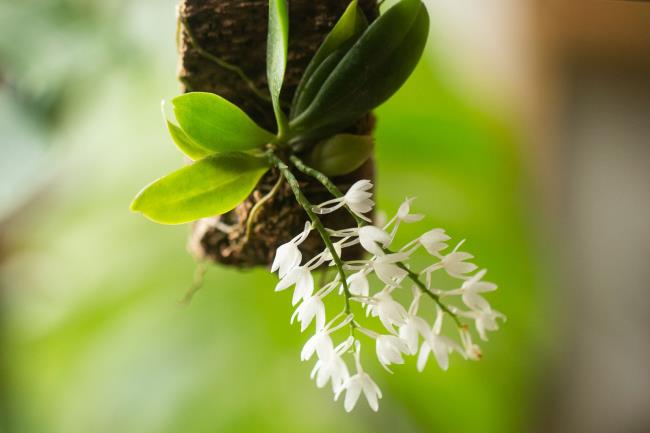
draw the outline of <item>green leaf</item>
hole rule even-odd
[[[367,20],[363,12],[358,6],[358,1],[354,0],[349,5],[317,51],[306,69],[296,90],[292,105],[291,118],[300,114],[312,100],[315,94],[329,74],[352,45],[358,39],[368,26]],[[329,62],[326,73],[322,70],[324,62]],[[307,85],[313,88],[305,95]],[[319,72],[319,78],[313,76]]]
[[[246,198],[252,191],[261,177],[268,169],[268,164],[265,159],[238,152],[212,155],[174,172],[155,181],[143,189],[136,197],[130,206],[132,211],[140,212],[153,221],[165,224],[182,224],[206,217],[222,214],[231,210]]]
[[[287,121],[280,104],[280,95],[286,69],[288,46],[289,21],[286,0],[269,0],[269,14],[267,48],[267,78],[275,115],[278,125],[279,136],[283,136],[287,129]]]
[[[176,97],[172,101],[175,116],[182,130],[195,144],[214,153],[219,152],[244,151],[263,147],[267,143],[274,141],[275,137],[269,132],[260,127],[243,112],[240,108],[223,98],[213,93],[193,92]]]
[[[340,61],[345,55],[350,47],[342,47],[332,53],[320,63],[316,69],[305,82],[294,100],[292,107],[293,112],[297,116],[306,109],[318,93],[323,83],[329,76],[333,70],[338,65]]]
[[[420,58],[427,39],[429,24],[429,18],[425,7],[420,0],[402,0],[373,22],[343,58],[325,81],[310,105],[304,112],[292,120],[291,127],[299,136],[312,138],[331,134],[351,125],[362,116],[385,101],[397,91],[410,75]]]
[[[203,148],[198,145],[182,131],[179,127],[168,120],[166,120],[168,130],[172,139],[178,148],[186,155],[193,160],[197,160],[205,157],[213,153],[208,150]]]
[[[328,176],[337,176],[349,173],[357,169],[371,156],[373,148],[373,139],[369,136],[365,136],[346,134],[340,134],[332,137],[317,144],[313,149],[308,158],[308,165],[323,173]]]
[[[163,100],[161,104],[161,111],[171,137],[173,141],[182,152],[193,160],[200,159],[212,153],[208,150],[203,148],[197,144],[190,138],[176,125],[172,121],[168,120],[165,101]]]

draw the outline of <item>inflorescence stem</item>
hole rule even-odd
[[[319,181],[331,194],[337,198],[343,197],[343,193],[339,189],[327,176],[319,171],[308,166],[297,156],[293,155],[289,158],[296,168],[303,173],[312,177]],[[463,327],[457,315],[450,310],[446,305],[441,302],[440,297],[427,288],[425,284],[420,280],[418,275],[411,270],[402,262],[398,262],[396,265],[408,273],[408,277],[413,281],[422,292],[428,296],[446,313],[453,319],[457,326]],[[355,219],[359,227],[369,224],[353,212],[352,212],[346,204],[345,208]],[[385,249],[386,253],[392,253],[392,251]]]
[[[319,218],[312,210],[312,205],[304,195],[297,180],[287,165],[281,160],[271,151],[266,153],[270,161],[281,173],[291,188],[295,196],[297,201],[303,208],[312,222],[313,227],[317,230],[330,254],[339,274],[341,278],[345,296],[345,311],[347,315],[351,314],[351,310],[350,299],[352,296],[350,292],[342,261],[337,252],[327,231]],[[350,322],[351,330],[356,327],[355,321]]]

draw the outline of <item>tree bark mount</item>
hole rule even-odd
[[[268,14],[268,0],[181,0],[179,7],[179,78],[184,92],[201,91],[219,94],[240,107],[259,124],[273,132],[276,127],[270,102],[260,97],[259,93],[267,94],[266,69],[266,41]],[[277,170],[271,170],[262,178],[255,191],[234,210],[218,217],[202,219],[194,224],[188,248],[199,259],[240,267],[269,265],[272,261],[277,247],[302,231],[307,220],[305,212],[296,202],[286,182],[282,184],[276,194],[262,205],[248,231],[248,217],[253,206],[272,190],[279,176]],[[289,0],[290,29],[288,61],[281,101],[288,108],[301,76],[316,50],[348,5],[350,0]],[[355,172],[332,179],[344,191],[357,180],[364,178],[374,180],[374,163],[372,158]],[[305,193],[312,203],[319,203],[332,197],[317,182],[304,176],[297,176]],[[348,215],[340,212],[323,217],[324,225],[333,228],[353,227],[355,222]],[[374,117],[370,113],[345,132],[370,135],[374,127]],[[323,249],[323,244],[313,232],[300,248],[308,259]],[[370,21],[378,16],[377,0],[359,0],[359,4]],[[218,59],[240,68],[253,82],[248,83],[235,71],[219,64]],[[359,256],[361,251],[350,248],[350,255]]]

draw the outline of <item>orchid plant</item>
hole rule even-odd
[[[315,54],[301,80],[288,113],[284,112],[279,99],[286,67],[289,25],[286,0],[270,0],[267,54],[267,77],[277,125],[276,134],[261,128],[239,108],[216,94],[195,92],[176,97],[172,102],[176,122],[166,119],[169,132],[177,147],[194,162],[151,183],[138,194],[130,208],[161,224],[180,224],[228,212],[248,197],[266,171],[274,167],[289,186],[309,219],[302,232],[278,248],[270,270],[278,274],[277,292],[293,288],[292,303],[296,308],[290,320],[299,322],[301,333],[313,327],[314,333],[305,343],[300,356],[304,362],[317,358],[311,375],[319,388],[330,384],[336,401],[343,393],[345,411],[353,410],[362,393],[375,412],[382,392],[362,366],[362,346],[372,342],[378,363],[389,371],[392,364],[403,364],[404,356],[417,355],[417,368],[422,372],[431,354],[442,369],[447,370],[451,352],[475,361],[482,356],[468,322],[483,341],[504,316],[490,306],[483,294],[497,289],[495,284],[484,281],[485,272],[472,263],[473,256],[460,250],[462,241],[449,251],[450,238],[443,229],[432,229],[398,247],[396,237],[400,225],[418,222],[424,217],[411,212],[412,199],[406,199],[388,222],[373,224],[370,214],[374,206],[371,180],[358,180],[344,194],[330,178],[356,170],[372,153],[371,137],[339,133],[390,97],[410,75],[421,56],[427,38],[429,19],[422,0],[400,0],[369,25],[356,0],[352,1]],[[310,203],[295,176],[297,171],[313,178],[333,196],[322,203]],[[357,224],[350,228],[335,230],[325,227],[320,216],[337,212],[348,212]],[[305,262],[299,247],[313,230],[320,236],[325,249]],[[433,274],[445,274],[459,285],[457,289],[443,290],[433,287]],[[365,260],[343,260],[343,250],[358,245],[369,255]],[[328,319],[324,299],[339,296],[342,301],[342,310]],[[412,259],[419,254],[430,258],[433,263],[419,271],[413,268]],[[334,277],[315,283],[314,272],[335,269]],[[423,297],[429,299],[434,307],[428,312],[420,307]],[[445,334],[450,326],[456,328],[457,339]]]

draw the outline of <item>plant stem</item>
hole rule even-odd
[[[296,168],[305,174],[317,179],[335,198],[341,198],[344,194],[339,189],[326,175],[321,172],[306,165],[301,159],[294,155],[290,157],[291,162],[296,166]],[[355,220],[358,226],[362,226],[367,225],[367,222],[351,211],[347,205],[344,205],[346,209]]]
[[[409,269],[406,265],[399,261],[396,265],[407,272],[409,277],[418,287],[421,291],[428,296],[446,313],[452,318],[458,327],[462,327],[462,324],[459,319],[457,315],[450,310],[446,305],[442,303],[439,296],[428,289],[424,283],[420,280],[418,275]]]
[[[317,230],[330,254],[340,275],[345,297],[345,311],[347,315],[351,314],[350,299],[352,295],[349,290],[346,274],[343,268],[343,263],[337,252],[327,231],[319,218],[312,210],[312,205],[303,193],[297,180],[287,165],[281,160],[271,151],[268,151],[267,156],[272,164],[277,168],[290,186],[295,196],[297,201],[304,209],[312,223],[313,227]],[[353,330],[356,326],[353,320],[350,325]]]
[[[325,174],[306,165],[301,159],[294,155],[289,158],[297,169],[319,181],[331,194],[337,198],[343,197],[343,193],[339,189]],[[414,282],[421,291],[428,296],[445,312],[452,317],[457,326],[461,327],[462,325],[457,315],[450,310],[447,306],[442,303],[439,296],[429,290],[426,286],[420,279],[418,275],[412,271],[402,262],[397,262],[397,266],[404,270],[408,273],[408,277]],[[357,215],[345,204],[346,210],[353,216],[359,227],[368,225],[368,222],[364,220]],[[391,254],[392,250],[385,249],[386,254]]]
[[[202,261],[197,263],[192,283],[181,300],[180,299],[179,303],[184,306],[189,306],[195,294],[200,290],[203,285],[205,275],[208,269],[206,262]]]
[[[246,232],[244,242],[246,243],[249,241],[252,229],[253,223],[255,222],[257,215],[265,203],[275,196],[281,185],[283,177],[280,174],[275,184],[272,188],[270,192],[263,197],[252,207],[250,211],[247,219]]]

